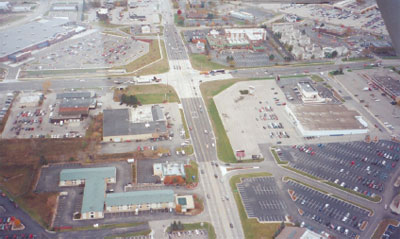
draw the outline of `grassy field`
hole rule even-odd
[[[108,22],[100,21],[92,23],[102,28],[116,28],[125,27],[122,25],[112,24]]]
[[[104,35],[105,34],[121,37],[125,37],[127,36],[122,33],[112,31],[108,30],[103,31]]]
[[[198,183],[198,166],[196,162],[192,160],[191,160],[189,164],[190,164],[190,167],[185,167],[186,181],[186,183],[190,184],[191,183]],[[195,177],[193,180],[192,176],[196,176]]]
[[[128,34],[130,34],[130,27],[122,27],[118,29]]]
[[[55,204],[58,193],[33,193],[35,183],[39,174],[39,169],[41,165],[41,158],[50,163],[68,162],[71,157],[81,161],[89,158],[88,154],[96,154],[96,149],[91,147],[92,143],[85,138],[77,138],[73,139],[22,139],[0,140],[0,188],[8,193],[10,197],[14,199],[22,209],[26,211],[33,218],[44,227],[49,228],[50,223],[55,209]]]
[[[203,222],[203,226],[201,226],[201,223],[183,224],[184,230],[184,231],[193,230],[197,230],[195,229],[202,230],[207,230],[208,234],[208,239],[215,239],[217,238],[216,235],[214,228],[211,224],[207,222]],[[171,227],[170,225],[167,229],[168,232],[171,232]]]
[[[140,70],[133,75],[144,75],[159,74],[164,73],[169,71],[169,65],[167,57],[167,54],[165,46],[164,41],[161,41],[162,50],[163,54],[163,59],[160,61],[149,66],[144,68],[145,69]]]
[[[127,73],[134,71],[151,63],[160,59],[161,57],[160,50],[158,42],[158,40],[152,40],[150,43],[149,48],[149,52],[145,55],[144,55],[133,61],[124,66],[115,67],[115,69],[125,69]],[[164,55],[164,61],[161,61],[162,65],[158,66],[158,68],[163,68],[164,71],[166,67],[168,67],[167,72],[169,68],[168,63],[166,59],[166,55]],[[161,73],[157,71],[153,72],[152,73],[152,74]],[[163,46],[165,42],[161,41],[161,45]],[[152,67],[154,65],[152,65],[148,67]],[[143,71],[146,69],[144,67]]]
[[[183,109],[179,109],[181,116],[182,123],[185,131],[185,138],[188,139],[190,138],[190,136],[186,120],[184,114]]]
[[[193,154],[194,152],[193,145],[189,145],[185,146],[176,148],[177,151],[181,151],[184,150],[186,155],[188,155],[188,156]]]
[[[209,61],[207,56],[202,54],[191,54],[190,56],[190,60],[193,68],[200,71],[208,71],[216,69],[227,69],[230,67],[216,63],[210,60]]]
[[[173,87],[162,84],[153,84],[149,85],[142,85],[130,86],[123,90],[115,89],[114,94],[114,101],[119,101],[121,94],[132,95],[136,95],[141,104],[157,104],[165,102],[180,102],[178,96],[175,91]]]
[[[4,14],[0,19],[0,26],[3,26],[15,21],[16,21],[25,17],[26,17],[25,14]]]
[[[311,75],[311,79],[316,82],[323,82],[324,80],[324,79],[317,75]]]
[[[259,177],[266,176],[272,176],[272,174],[264,172],[266,173],[245,174],[233,176],[230,180],[230,185],[237,205],[244,233],[246,239],[272,239],[275,232],[280,226],[280,223],[260,223],[254,218],[249,219],[244,208],[239,192],[238,192],[236,184],[241,182],[241,178]]]

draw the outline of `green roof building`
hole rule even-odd
[[[153,209],[167,209],[172,210],[175,206],[175,196],[172,190],[135,191],[130,192],[114,193],[106,194],[106,188],[108,183],[116,183],[116,167],[102,167],[100,168],[91,168],[65,169],[60,172],[60,181],[59,186],[75,186],[84,185],[84,191],[80,219],[95,219],[104,218],[104,212],[136,211],[136,212]]]
[[[104,216],[103,212],[104,210],[105,195],[106,187],[107,183],[115,183],[116,179],[116,167],[102,167],[100,168],[89,168],[69,169],[65,169],[61,171],[60,176],[60,186],[72,186],[85,185],[83,196],[82,206],[81,211],[81,219],[88,219],[103,218]]]
[[[153,190],[151,191],[135,191],[120,193],[114,193],[106,195],[106,212],[131,211],[141,211],[153,209],[155,210],[160,209],[173,209],[175,206],[175,196],[173,190]]]

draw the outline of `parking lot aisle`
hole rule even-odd
[[[257,218],[259,222],[276,221],[285,221],[287,216],[289,215],[288,211],[288,207],[286,201],[282,199],[281,191],[278,187],[276,180],[272,177],[257,177],[255,178],[246,178],[242,179],[242,182],[238,184],[238,190],[241,196],[247,214],[249,218]]]
[[[369,220],[368,216],[369,212],[352,204],[327,195],[299,183],[289,180],[286,184],[287,189],[293,190],[296,197],[295,205],[305,213],[301,216],[302,226],[311,226],[319,231],[324,231],[329,234],[337,236],[337,238],[356,238],[357,235],[361,234],[361,226]]]
[[[292,167],[310,174],[317,177],[328,180],[341,186],[370,197],[374,197],[374,195],[381,194],[388,185],[387,180],[397,168],[397,162],[400,158],[397,149],[400,151],[400,144],[388,141],[381,141],[369,144],[359,141],[345,143],[335,143],[301,146],[297,145],[292,147],[286,146],[280,147],[280,153],[282,157],[289,162]]]

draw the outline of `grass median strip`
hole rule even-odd
[[[349,188],[345,188],[335,183],[328,181],[324,181],[324,183],[339,189],[355,195],[363,198],[373,202],[380,202],[382,198],[378,195],[376,195],[373,197],[368,196],[358,192],[356,192],[353,190]]]
[[[370,209],[357,203],[351,201],[338,196],[330,193],[321,189],[308,184],[301,181],[293,178],[291,177],[284,177],[283,180],[285,181],[290,180],[296,182],[305,186],[313,189],[322,193],[338,199],[346,202],[356,206],[360,208],[364,209],[370,213],[371,216],[373,214],[373,211]]]
[[[326,184],[349,193],[366,199],[373,202],[379,202],[381,201],[381,197],[378,195],[376,195],[373,197],[368,196],[361,193],[356,192],[348,188],[345,188],[335,183],[328,181],[326,181],[322,179],[309,174],[305,172],[291,167],[286,165],[285,165],[281,167],[283,167],[287,169],[302,175],[314,180],[325,183]]]
[[[287,165],[283,165],[285,166],[281,166],[283,167],[294,172],[299,174],[305,176],[314,180],[320,181],[321,179],[317,177],[314,176],[302,171],[291,167]]]
[[[328,192],[313,186],[303,182],[299,180],[295,179],[291,177],[284,177],[283,179],[284,181],[289,180],[293,181],[308,187],[320,192],[325,194],[329,194]]]
[[[124,238],[128,238],[138,236],[146,236],[150,234],[151,232],[151,230],[144,230],[142,231],[129,233],[114,235],[110,236],[106,236],[105,239],[109,239]]]
[[[275,159],[275,161],[279,164],[288,164],[288,162],[286,161],[281,161],[279,156],[275,149],[271,149],[271,151]]]
[[[133,223],[126,223],[112,224],[108,224],[100,225],[97,227],[96,228],[91,225],[90,226],[78,227],[74,227],[70,229],[63,229],[59,230],[62,232],[69,231],[84,231],[91,230],[108,229],[123,228],[132,227],[136,227],[136,226],[144,224],[144,222],[135,222]]]
[[[179,109],[181,116],[182,123],[185,131],[185,138],[188,139],[190,138],[189,132],[186,120],[184,114],[183,109]]]
[[[240,218],[245,236],[246,239],[268,238],[272,238],[273,235],[279,227],[280,227],[281,223],[260,223],[254,218],[248,218],[242,201],[236,185],[240,182],[242,178],[261,177],[272,176],[272,174],[265,172],[261,173],[247,174],[237,175],[233,176],[230,180],[230,186],[234,196],[238,209]]]

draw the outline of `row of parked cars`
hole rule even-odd
[[[3,120],[8,111],[8,109],[9,109],[14,98],[14,94],[10,93],[8,93],[4,103],[4,105],[0,111],[0,123]]]

